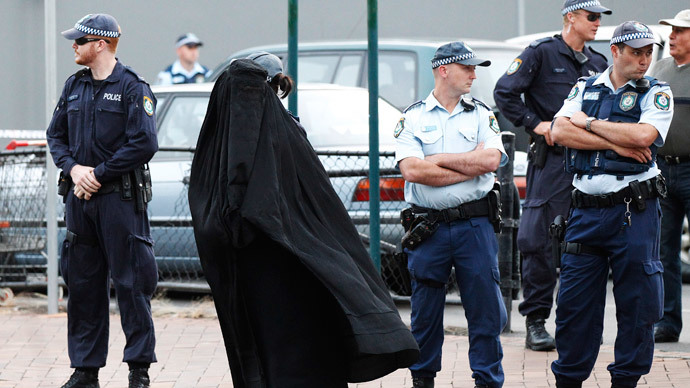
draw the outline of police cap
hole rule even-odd
[[[637,21],[627,21],[617,26],[610,41],[610,45],[621,43],[624,43],[633,48],[640,48],[652,44],[657,43],[655,39],[654,35],[649,27]]]
[[[492,63],[488,60],[477,58],[472,49],[462,41],[457,41],[442,45],[437,49],[431,62],[432,66],[432,70],[442,65],[446,65],[452,63],[459,63],[465,65],[488,66]]]
[[[565,0],[563,4],[561,13],[565,16],[568,12],[572,12],[581,9],[591,12],[596,13],[603,13],[608,15],[613,14],[611,10],[601,5],[598,0]]]
[[[80,38],[88,35],[92,35],[111,38],[117,38],[121,35],[119,26],[116,20],[113,16],[106,14],[88,14],[77,21],[73,28],[67,30],[60,33],[67,39],[72,40]]]
[[[202,46],[203,44],[200,40],[195,34],[191,33],[187,33],[179,37],[176,42],[176,48],[178,48],[184,45],[192,46],[196,47],[197,46]]]

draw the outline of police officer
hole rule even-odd
[[[137,188],[149,185],[141,169],[157,151],[155,123],[155,98],[146,82],[131,69],[125,66],[115,57],[121,31],[116,19],[106,14],[88,14],[61,35],[73,42],[75,62],[86,67],[67,79],[47,132],[47,139],[53,159],[64,175],[65,201],[66,240],[63,244],[61,259],[61,272],[69,291],[68,312],[68,349],[72,367],[76,369],[63,388],[82,387],[98,387],[98,370],[105,365],[108,348],[110,275],[116,292],[126,341],[123,360],[129,364],[129,388],[149,387],[148,367],[156,358],[154,352],[155,338],[150,303],[157,281],[157,271],[144,199]]]
[[[561,34],[534,41],[515,59],[497,83],[494,92],[494,98],[499,109],[515,126],[523,126],[531,136],[532,142],[529,155],[526,198],[523,205],[517,243],[522,255],[522,276],[523,300],[519,306],[519,312],[526,317],[526,347],[539,351],[551,350],[556,346],[553,337],[545,330],[544,322],[550,316],[557,276],[548,235],[549,226],[557,215],[566,216],[569,207],[572,175],[563,173],[563,149],[550,138],[549,129],[552,118],[579,77],[597,74],[607,68],[606,58],[584,44],[593,39],[600,24],[601,13],[611,14],[610,10],[602,6],[598,1],[578,0],[566,0],[562,6],[563,26]]]
[[[454,265],[462,301],[468,321],[470,349],[469,354],[470,364],[477,387],[499,387],[503,385],[502,350],[499,336],[506,323],[506,312],[498,285],[500,279],[497,260],[497,241],[489,219],[496,208],[488,198],[494,182],[493,171],[507,161],[497,122],[490,108],[468,94],[475,78],[475,66],[490,66],[490,61],[477,58],[472,49],[462,42],[452,42],[438,48],[432,60],[435,88],[425,100],[416,102],[406,109],[395,130],[396,144],[396,159],[405,181],[405,200],[410,204],[416,223],[422,221],[422,227],[436,228],[433,234],[413,249],[405,248],[412,281],[412,332],[419,345],[421,354],[417,363],[410,367],[415,388],[433,387],[435,374],[441,369],[441,350],[444,337],[443,314],[445,299],[445,286]]]
[[[658,23],[672,26],[672,31],[669,37],[671,57],[665,58],[656,63],[651,73],[656,77],[669,83],[674,93],[675,110],[668,137],[663,147],[659,149],[658,165],[668,185],[668,198],[660,200],[662,212],[660,254],[664,269],[664,315],[655,328],[655,342],[677,342],[682,328],[682,280],[680,254],[683,222],[686,217],[690,217],[690,66],[690,8],[678,13],[674,19],[662,19]]]
[[[608,366],[613,387],[635,387],[640,376],[649,373],[654,350],[653,325],[661,317],[663,304],[662,267],[659,257],[660,212],[658,197],[665,195],[665,188],[655,161],[657,148],[663,145],[673,114],[673,102],[670,86],[645,75],[652,58],[654,36],[646,25],[631,20],[616,27],[610,43],[614,65],[600,75],[581,79],[572,89],[554,121],[552,136],[554,141],[567,147],[565,168],[574,175],[571,212],[569,216],[561,265],[560,284],[556,314],[556,343],[559,358],[551,364],[558,388],[580,387],[590,374],[598,353],[602,333],[607,283],[610,268],[613,280],[618,332],[615,344],[615,361]]]
[[[176,42],[176,51],[178,59],[158,74],[157,84],[165,85],[187,83],[197,83],[204,82],[207,74],[209,74],[209,69],[198,62],[199,54],[199,47],[204,45],[194,33],[188,33],[179,37]]]

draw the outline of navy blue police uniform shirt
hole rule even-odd
[[[608,66],[606,57],[586,46],[583,51],[588,60],[583,65],[578,62],[572,49],[565,43],[559,34],[532,42],[511,64],[506,72],[498,81],[494,90],[494,99],[502,114],[516,126],[524,126],[528,129],[533,129],[542,121],[551,121],[562,105],[569,92],[581,76],[590,76],[604,71]],[[520,97],[524,92],[524,103]]]
[[[97,180],[102,183],[114,180],[149,161],[158,149],[155,119],[155,109],[156,99],[146,81],[131,69],[121,64],[118,60],[113,72],[95,88],[89,69],[84,69],[71,76],[66,82],[47,132],[47,140],[56,165],[67,175],[75,164],[94,167],[94,174]]]

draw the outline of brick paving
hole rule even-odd
[[[66,329],[66,313],[51,315],[21,312],[0,312],[0,388],[59,387],[71,374],[67,352]],[[175,316],[154,317],[157,334],[157,349],[158,363],[153,364],[150,371],[153,388],[232,387],[231,377],[228,367],[221,333],[216,318],[182,318]],[[506,377],[505,388],[527,387],[531,388],[554,387],[555,382],[548,365],[556,358],[556,352],[536,352],[525,349],[522,333],[503,335],[504,358],[503,365]],[[651,373],[640,381],[639,387],[668,388],[690,388],[690,352],[664,352],[657,349]],[[467,359],[468,342],[465,336],[447,335],[444,346],[443,368],[436,380],[436,388],[474,387]],[[107,364],[99,374],[101,388],[127,388],[127,365],[121,362],[124,339],[118,315],[112,314],[111,319],[110,348]],[[613,347],[603,344],[592,375],[582,387],[610,387],[609,374],[605,367],[613,360]],[[399,370],[376,381],[350,385],[350,388],[402,388],[411,386],[409,370]]]

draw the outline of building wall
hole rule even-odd
[[[257,45],[287,42],[287,0],[210,0],[204,1],[154,0],[145,1],[129,0],[57,0],[56,21],[58,93],[66,78],[80,68],[73,62],[71,42],[62,38],[59,32],[69,28],[86,13],[109,13],[116,17],[123,31],[118,54],[123,63],[131,66],[149,81],[154,82],[158,71],[175,60],[174,43],[179,35],[191,31],[203,40],[200,62],[212,68],[234,51]],[[3,54],[0,76],[0,129],[44,129],[46,113],[45,98],[43,0],[0,0],[0,48]],[[518,35],[517,8],[518,0],[488,0],[478,1],[456,0],[378,0],[379,38],[427,38],[452,40],[462,38],[504,39]],[[299,2],[299,41],[367,39],[367,9],[365,0],[320,0]],[[637,0],[600,0],[614,11],[613,15],[603,17],[603,25],[614,25],[626,20],[637,20],[653,25],[661,18],[670,18],[687,5],[687,0],[667,0],[660,2]],[[525,34],[560,29],[562,25],[560,13],[562,0],[523,0],[525,8]]]

